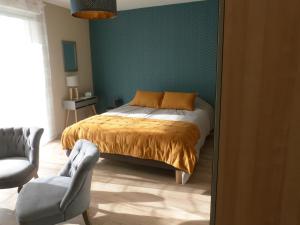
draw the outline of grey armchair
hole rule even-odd
[[[41,137],[43,133],[43,129],[37,128],[10,128],[6,129],[0,129],[0,189],[18,187],[18,193],[23,185],[29,181],[34,177],[37,178],[38,174],[37,175],[39,164],[39,146]]]
[[[26,184],[19,194],[16,206],[16,213],[17,219],[20,225],[51,225],[66,221],[78,215],[82,214],[85,222],[88,225],[89,223],[86,211],[88,209],[90,201],[90,191],[92,175],[92,170],[99,158],[99,152],[96,146],[90,142],[83,140],[76,141],[76,143],[69,157],[69,161],[57,176],[45,178],[39,178]]]

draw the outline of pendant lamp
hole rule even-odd
[[[116,0],[71,0],[71,10],[72,16],[84,19],[92,20],[101,19],[107,19],[115,17],[117,14],[117,9]]]

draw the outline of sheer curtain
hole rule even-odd
[[[0,0],[0,31],[1,29],[0,41],[0,127],[9,127],[32,126],[43,127],[45,131],[41,142],[45,143],[53,139],[56,132],[54,125],[51,77],[49,65],[48,49],[47,45],[46,32],[44,21],[43,5],[41,1],[35,0]]]

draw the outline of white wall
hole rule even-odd
[[[68,90],[65,85],[65,78],[67,74],[64,71],[62,48],[62,40],[67,40],[76,41],[77,47],[78,68],[78,72],[73,73],[79,75],[80,84],[79,91],[81,95],[86,91],[91,91],[93,87],[92,80],[91,58],[90,47],[89,26],[88,21],[72,17],[69,10],[64,8],[49,4],[46,4],[45,11],[46,26],[47,30],[50,61],[54,97],[55,124],[57,129],[57,135],[60,135],[65,126],[65,119],[66,113],[62,105],[63,99],[68,98]],[[92,112],[88,109],[81,109],[78,114],[80,119]],[[71,113],[70,122],[74,121],[73,113]]]

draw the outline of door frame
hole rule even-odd
[[[223,48],[224,26],[224,16],[225,0],[219,0],[219,10],[218,17],[219,15],[218,24],[218,42],[217,67],[216,91],[215,108],[215,113],[214,140],[213,161],[212,170],[211,193],[211,202],[210,221],[210,225],[216,225],[216,212],[217,190],[218,172],[219,152],[219,148],[220,126],[221,104],[222,77],[223,55]]]

